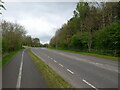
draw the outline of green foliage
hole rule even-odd
[[[23,45],[27,46],[36,47],[40,47],[41,46],[39,38],[32,38],[32,37],[28,35],[29,36],[24,36]]]
[[[120,46],[120,41],[119,43],[120,37],[120,23],[114,23],[111,25],[106,27],[101,30],[100,30],[95,33],[96,41],[95,40],[96,44],[97,45],[95,45],[97,49],[101,49],[114,50],[118,50],[120,48],[119,44]]]
[[[47,47],[50,46],[46,43],[47,44],[43,44],[43,47]]]
[[[109,53],[115,55],[119,52],[119,42],[118,42],[120,35],[120,27],[119,29],[120,23],[119,25],[120,17],[120,2],[103,2],[99,3],[91,2],[79,2],[76,7],[76,8],[73,13],[74,15],[70,20],[59,29],[57,31],[54,37],[51,39],[50,44],[51,47],[62,48],[72,49],[76,49],[86,51],[86,50],[90,52],[93,51],[105,52],[109,54]]]
[[[7,44],[8,46],[7,39],[6,41],[3,37],[2,42],[2,50],[3,54],[5,52],[7,52],[8,48]]]
[[[9,59],[10,61],[12,57],[20,51],[21,50],[18,50],[11,52],[7,54],[7,55],[2,58],[2,60],[0,60],[0,63],[3,63],[1,64],[0,65],[2,65],[3,66],[9,62]],[[2,66],[0,66],[0,67],[1,67]]]
[[[81,45],[82,44],[80,40],[78,35],[73,35],[71,39],[71,46],[77,48],[79,48]]]
[[[5,21],[2,21],[0,25],[2,29],[2,54],[8,53],[11,52],[21,49],[23,45],[29,46],[38,47],[40,46],[40,42],[39,38],[31,38],[31,36],[26,36],[25,33],[26,35],[26,31],[24,27],[16,23],[9,22]]]
[[[72,36],[71,41],[70,45],[71,43],[71,48],[75,48],[78,49],[78,48],[82,50],[85,49],[87,49],[87,46],[88,34],[89,33],[85,32],[83,33],[78,33]]]
[[[22,47],[23,40],[23,36],[24,36],[26,32],[23,26],[19,25],[15,23],[8,22],[4,21],[1,22],[2,32],[2,52],[3,54],[9,52],[10,52],[21,49]]]
[[[33,38],[32,41],[32,46],[37,47],[41,46],[40,45],[40,41],[39,38]]]
[[[77,5],[76,10],[74,12],[74,16],[76,17],[80,17],[81,20],[85,18],[87,15],[89,8],[89,6],[87,2],[79,2]]]
[[[107,59],[114,60],[118,61],[119,60],[117,56],[110,55],[106,55],[103,53],[97,52],[93,52],[83,51],[76,49],[78,50],[74,49],[70,49],[56,48],[49,48],[51,49],[63,51],[67,52],[80,54],[87,55],[94,56]]]

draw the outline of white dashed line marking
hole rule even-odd
[[[64,66],[62,64],[58,64],[62,67]]]
[[[67,71],[68,71],[72,74],[73,74],[75,73],[70,70],[68,68]]]
[[[57,62],[55,59],[54,62]]]
[[[52,57],[51,59],[53,59]]]
[[[93,88],[97,90],[99,90],[97,88],[85,80],[83,80],[85,79],[81,80]]]
[[[104,64],[98,63],[94,63],[98,65],[102,65]]]

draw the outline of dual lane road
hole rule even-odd
[[[31,51],[40,58],[47,64],[55,71],[60,75],[74,87],[77,88],[93,88],[97,90],[99,89],[97,88],[118,88],[118,63],[117,61],[107,60],[102,58],[98,58],[93,56],[82,55],[73,53],[63,52],[65,51],[54,50],[43,48],[32,48]]]
[[[73,53],[63,52],[65,51],[54,50],[43,48],[32,48],[31,51],[36,55],[43,61],[47,64],[56,72],[72,85],[73,87],[78,88],[92,88],[97,90],[100,88],[118,88],[118,63],[117,61],[107,60],[102,58],[98,58],[93,56],[82,55]],[[22,51],[21,51],[16,55],[13,58],[3,69],[2,73],[3,79],[2,84],[3,88],[14,88],[18,87],[23,88],[46,88],[47,86],[40,72],[36,66],[30,55],[28,53],[26,49]],[[21,70],[21,74],[20,72]]]

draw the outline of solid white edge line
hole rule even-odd
[[[54,62],[57,62],[55,59]]]
[[[64,66],[62,64],[58,64],[62,67]]]
[[[97,88],[85,80],[83,80],[85,79],[81,80],[93,88],[97,90],[99,90]]]
[[[73,72],[69,69],[66,70],[68,71],[73,74],[75,73]]]
[[[19,89],[21,84],[22,71],[23,67],[23,60],[24,52],[23,50],[22,55],[21,62],[19,71],[19,75],[18,76],[16,88]]]

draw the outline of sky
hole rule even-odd
[[[73,11],[75,10],[77,2],[7,2],[6,1],[5,6],[7,10],[3,10],[2,13],[2,19],[13,22],[17,23],[25,27],[26,31],[27,31],[27,35],[31,35],[34,38],[39,38],[42,44],[49,43],[50,39],[54,36],[57,29],[58,29],[65,23],[73,16]]]

